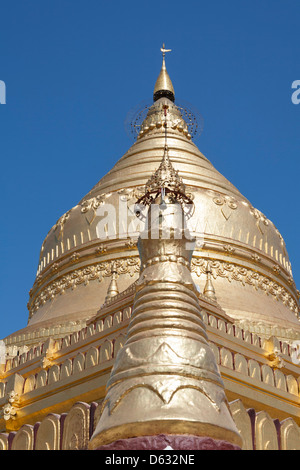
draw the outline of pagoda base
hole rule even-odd
[[[162,434],[154,436],[144,436],[118,440],[106,445],[100,446],[94,450],[163,450],[167,447],[171,450],[240,450],[242,449],[238,446],[223,440],[217,440],[210,437],[201,437],[189,435],[171,435]]]

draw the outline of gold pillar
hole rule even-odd
[[[148,212],[147,227],[140,235],[138,245],[141,261],[141,271],[125,345],[119,352],[109,380],[100,420],[91,439],[90,448],[94,449],[112,443],[117,440],[145,436],[154,436],[159,434],[207,437],[240,446],[241,439],[233,420],[225,394],[222,380],[212,350],[209,346],[194,283],[191,276],[190,264],[194,243],[184,225],[184,214],[180,204],[163,192],[152,203]]]

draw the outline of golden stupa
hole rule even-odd
[[[168,51],[163,45],[163,65],[154,88],[153,103],[140,127],[136,141],[115,165],[78,204],[61,217],[51,229],[42,244],[36,279],[30,292],[28,325],[3,339],[7,350],[5,364],[0,365],[0,449],[89,449],[99,448],[162,449],[169,445],[174,449],[231,448],[254,449],[300,449],[300,346],[299,297],[292,275],[291,265],[283,238],[275,225],[247,200],[205,157],[193,142],[188,123],[176,105],[174,88],[166,68],[165,55]],[[142,200],[149,208],[163,204],[176,222],[176,208],[187,202],[185,216],[191,236],[189,255],[173,233],[167,244],[159,235],[155,240],[143,239],[143,223],[152,219],[137,213],[136,207]]]

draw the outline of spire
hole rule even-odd
[[[154,88],[153,100],[156,101],[160,98],[165,97],[169,99],[174,102],[175,98],[175,94],[173,86],[165,65],[165,53],[171,51],[171,49],[165,49],[164,43],[161,49],[163,58],[162,67]]]
[[[111,279],[110,284],[108,288],[107,294],[105,299],[105,303],[112,299],[115,295],[116,296],[119,292],[116,280],[117,279],[117,275],[116,264],[117,263],[113,262],[111,268]]]
[[[134,449],[155,450],[162,449],[162,443],[168,440],[174,450],[185,449],[205,449],[208,442],[211,449],[217,449],[220,441],[228,449],[240,448],[241,440],[231,415],[224,389],[224,385],[213,352],[210,347],[190,267],[193,250],[194,240],[183,226],[176,231],[170,231],[170,237],[164,237],[163,227],[175,206],[181,207],[179,203],[166,197],[166,207],[158,218],[154,219],[159,223],[158,237],[152,238],[152,211],[148,211],[148,221],[137,242],[141,261],[141,273],[136,285],[136,290],[132,312],[124,346],[118,352],[107,386],[100,418],[90,442],[90,449],[108,450],[119,449]],[[156,200],[151,203],[152,207],[157,205]]]
[[[178,171],[175,170],[170,160],[169,155],[169,150],[167,145],[165,145],[163,157],[159,167],[152,175],[147,182],[145,188],[147,193],[154,193],[159,191],[162,189],[168,190],[174,192],[179,192],[184,194],[185,190],[185,186],[183,182],[182,183],[182,178],[178,175]]]
[[[206,283],[203,292],[203,294],[210,298],[214,300],[217,300],[214,287],[211,279],[211,275],[212,271],[211,268],[210,261],[207,262],[206,273],[207,278]]]

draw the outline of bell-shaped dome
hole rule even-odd
[[[249,202],[234,185],[218,172],[192,141],[188,125],[176,104],[167,95],[155,96],[155,100],[142,124],[137,140],[106,175],[101,179],[79,203],[60,218],[50,230],[42,245],[36,280],[30,292],[28,329],[63,327],[71,322],[84,322],[94,316],[105,300],[110,283],[113,264],[119,292],[125,290],[138,278],[140,262],[136,242],[140,228],[134,212],[134,204],[144,192],[145,184],[160,165],[167,141],[169,159],[181,178],[194,205],[194,211],[190,216],[189,223],[197,241],[191,264],[194,280],[201,292],[205,290],[207,262],[210,266],[210,274],[218,303],[235,322],[259,334],[273,335],[276,327],[277,336],[288,339],[300,338],[298,291],[293,280],[291,266],[283,238],[273,223]],[[158,85],[155,93],[162,91]]]

